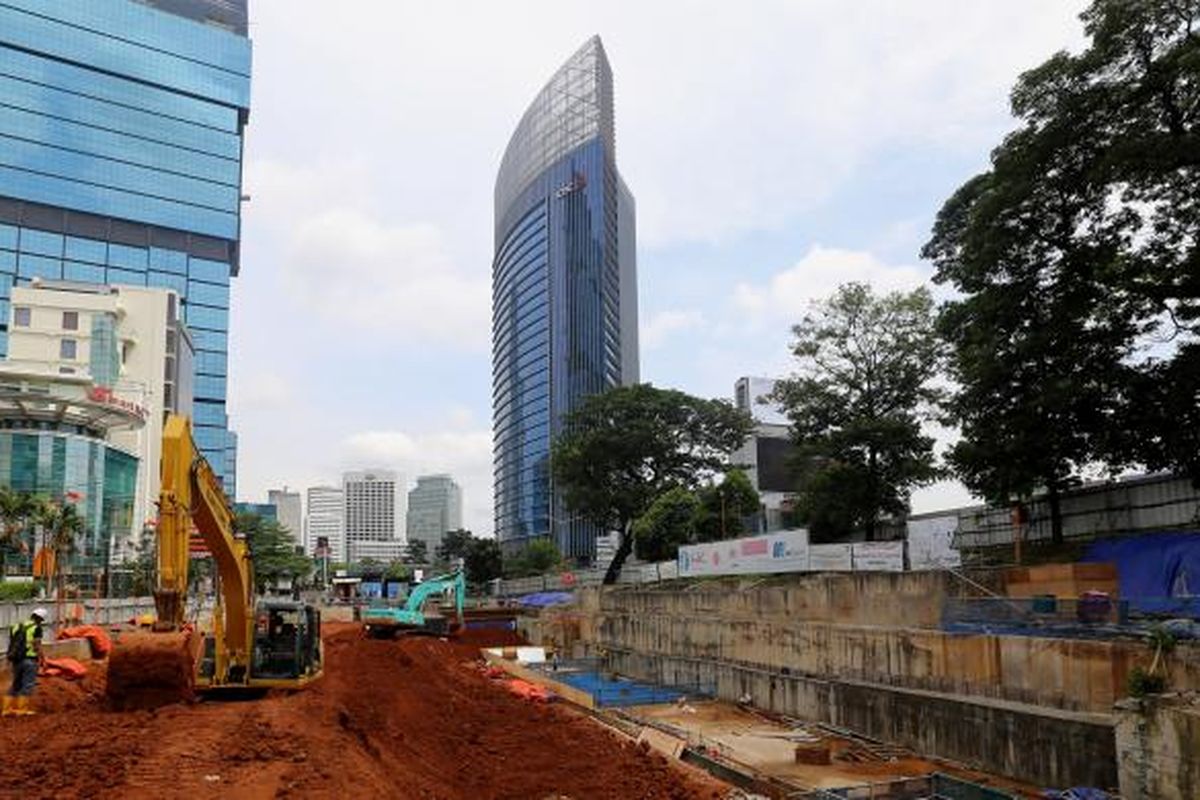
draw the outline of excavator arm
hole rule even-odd
[[[215,474],[195,446],[189,419],[171,414],[164,425],[158,533],[158,585],[154,595],[159,629],[178,630],[183,626],[190,563],[189,540],[193,527],[213,557],[219,588],[220,601],[214,616],[216,676],[244,674],[250,663],[254,603],[253,568],[246,543],[234,534],[234,514]]]

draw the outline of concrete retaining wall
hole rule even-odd
[[[614,650],[609,652],[610,665],[620,673],[671,684],[697,684],[713,688],[719,698],[734,701],[748,694],[756,707],[799,719],[824,722],[928,754],[1048,786],[1088,785],[1108,787],[1117,781],[1112,720],[1110,716],[1047,711],[1036,707],[838,680],[824,680],[762,669],[750,665],[680,659]]]
[[[1132,700],[1120,704],[1116,727],[1116,744],[1119,760],[1119,781],[1121,797],[1127,800],[1193,800],[1200,797],[1200,704],[1184,702],[1176,698],[1163,697],[1138,701]]]

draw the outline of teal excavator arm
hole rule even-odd
[[[452,573],[431,578],[417,585],[408,596],[402,608],[374,607],[363,609],[363,620],[368,632],[402,629],[414,629],[434,632],[433,620],[424,612],[424,606],[427,600],[448,590],[453,590],[457,624],[462,626],[466,587],[464,575],[460,569]],[[438,622],[444,622],[444,618],[439,617]]]

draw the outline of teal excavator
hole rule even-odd
[[[442,636],[455,633],[462,627],[465,596],[465,578],[461,569],[451,573],[431,578],[420,583],[410,592],[403,606],[371,606],[362,611],[365,634],[375,638],[392,638],[398,635],[408,633]],[[448,617],[443,613],[440,603],[436,608],[426,609],[427,602],[452,593],[455,610],[454,618]]]

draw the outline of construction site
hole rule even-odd
[[[1200,644],[1180,638],[1167,654],[1154,649],[1145,616],[1118,602],[1101,614],[1081,611],[1080,595],[1119,593],[1116,567],[1075,563],[1019,569],[767,574],[586,587],[517,599],[471,598],[446,590],[422,600],[423,626],[373,636],[366,606],[323,606],[318,671],[298,686],[217,692],[203,685],[203,657],[195,684],[185,678],[165,694],[145,691],[175,681],[181,664],[170,634],[148,632],[131,619],[60,630],[58,641],[44,645],[50,665],[67,656],[80,669],[42,675],[30,715],[0,725],[0,797],[269,797],[526,798],[1006,798],[1057,797],[1196,798],[1200,746]],[[1159,674],[1159,688],[1131,698],[1131,675]],[[430,631],[429,618],[459,619],[443,636]],[[138,659],[133,676],[112,654]],[[137,608],[107,609],[110,619]],[[104,617],[99,604],[81,616]]]

